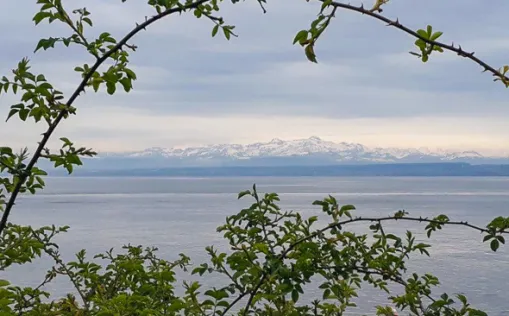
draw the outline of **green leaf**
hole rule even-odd
[[[224,28],[223,26],[223,31],[224,35],[227,40],[230,40],[231,32],[229,28],[225,26]]]
[[[434,40],[433,41],[439,38],[443,33],[444,32],[435,32],[430,38],[430,40]]]
[[[137,78],[136,74],[130,69],[126,68],[125,67],[124,71],[128,78],[133,79],[131,80],[136,80]]]
[[[419,30],[417,30],[417,34],[423,38],[428,39],[429,37],[427,32],[421,29]]]
[[[355,210],[356,209],[354,205],[345,205],[341,207],[340,211],[342,212],[346,212],[351,210]]]
[[[294,289],[292,292],[292,294],[291,294],[293,302],[297,303],[296,302],[298,301],[299,297],[299,293],[298,291]]]
[[[132,88],[132,86],[131,79],[125,77],[119,80],[119,81],[123,87],[125,91],[125,92],[129,92]]]
[[[240,199],[245,196],[248,195],[249,195],[252,193],[248,190],[244,191],[243,191],[238,194],[238,199]]]
[[[10,282],[6,280],[0,279],[0,287],[5,287],[10,285]]]
[[[262,243],[257,243],[252,247],[255,249],[265,254],[267,254],[269,253],[269,249],[267,245]]]
[[[28,109],[21,109],[19,112],[19,116],[22,121],[26,121],[27,118],[29,113],[30,113],[30,110]]]
[[[93,26],[93,24],[90,18],[86,17],[84,19],[83,17],[83,22],[87,23],[89,26]]]
[[[95,92],[97,92],[99,89],[101,82],[102,84],[102,79],[98,78],[94,78],[93,80],[92,78],[92,85]]]
[[[311,44],[308,44],[305,49],[305,53],[308,60],[312,62],[317,63],[316,55],[315,55],[313,47],[313,46],[312,42]]]
[[[61,137],[60,139],[63,143],[64,141],[64,146],[72,146],[73,143],[67,138],[65,137]]]
[[[307,40],[308,35],[308,31],[306,30],[300,30],[296,35],[293,41],[293,44],[296,44],[298,42],[302,43],[303,40]]]
[[[11,109],[7,117],[6,122],[13,116],[17,113],[18,113],[19,109],[12,108],[14,109]]]
[[[219,25],[217,24],[213,27],[212,32],[212,37],[215,37],[219,29]]]
[[[52,14],[49,12],[48,12],[43,11],[39,12],[34,16],[32,20],[36,23],[34,24],[37,25],[43,20],[46,18],[50,17]]]
[[[0,154],[5,155],[12,155],[13,153],[12,148],[8,147],[0,147]]]
[[[67,162],[71,163],[72,164],[78,165],[82,165],[82,163],[80,159],[77,155],[71,155],[67,156]]]
[[[490,244],[490,247],[492,251],[496,252],[499,247],[499,241],[497,239],[493,239]]]
[[[428,39],[432,34],[432,27],[431,25],[427,25],[427,31]]]
[[[421,51],[425,50],[426,48],[426,42],[423,40],[421,39],[419,39],[415,41],[415,45],[421,49]]]
[[[40,177],[38,176],[35,178],[38,183],[42,186],[45,186],[45,181]]]
[[[44,82],[38,86],[38,88],[46,90],[54,88],[53,87],[50,83],[46,82]]]
[[[110,82],[106,82],[107,92],[109,95],[113,95],[114,94],[116,90],[116,86],[115,83]]]

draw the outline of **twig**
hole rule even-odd
[[[462,49],[461,46],[456,47],[454,45],[449,45],[423,37],[416,32],[400,23],[398,19],[392,20],[378,13],[370,11],[362,6],[359,7],[352,5],[335,1],[331,1],[330,6],[337,7],[367,15],[381,21],[385,22],[388,26],[392,26],[425,42],[431,45],[437,46],[456,53],[461,56],[471,60],[484,68],[484,71],[490,72],[495,76],[509,82],[509,77],[508,77],[485,62],[474,56],[474,52],[467,52]],[[325,2],[327,0],[318,0],[321,2]]]
[[[249,311],[251,305],[255,295],[263,284],[268,274],[267,272],[264,272],[261,278],[257,284],[252,290],[249,298],[245,308],[244,313],[243,315],[247,315]]]
[[[65,273],[69,278],[72,283],[76,289],[82,300],[86,310],[89,308],[89,303],[85,294],[81,289],[78,281],[74,277],[74,273],[68,269],[68,268],[62,260],[54,250],[48,247],[48,244],[43,241],[33,230],[31,235],[36,239],[42,244],[44,245],[43,249],[55,262]]]
[[[72,19],[70,18],[63,8],[62,4],[61,3],[56,7],[58,12],[63,16],[66,21],[66,22],[71,28],[80,38],[82,40],[83,44],[92,55],[98,60],[100,59],[99,55],[96,53],[91,51],[90,49],[90,45],[86,38],[85,37],[76,27],[73,23]]]
[[[24,306],[20,306],[18,316],[24,315],[23,314],[23,310],[24,308],[28,308],[30,307],[29,305],[34,298],[35,300],[36,296],[33,294],[32,294],[26,299],[24,299]],[[53,277],[48,274],[45,278],[37,287],[33,289],[34,292],[38,291],[53,279]]]
[[[67,113],[67,109],[72,105],[79,95],[84,89],[87,83],[98,68],[114,53],[119,50],[133,37],[139,32],[148,26],[166,16],[171,14],[185,11],[196,7],[211,0],[197,0],[197,1],[181,7],[166,10],[148,19],[144,22],[138,25],[121,40],[110,50],[104,54],[101,58],[99,58],[84,77],[78,87],[71,96],[67,102],[64,109],[61,111],[45,133],[36,150],[32,158],[28,164],[23,174],[16,185],[7,203],[0,222],[0,235],[5,228],[5,227],[12,208],[23,185],[26,180],[29,173],[37,162],[43,150],[57,126]]]
[[[248,292],[244,292],[235,299],[222,313],[222,315],[226,315],[227,312],[243,298],[248,294]]]
[[[312,234],[297,241],[288,248],[286,252],[282,253],[282,259],[292,250],[298,245],[303,242],[307,241],[314,238],[323,233],[333,228],[337,228],[342,226],[348,224],[356,222],[371,222],[394,221],[413,221],[423,223],[439,224],[446,225],[463,226],[471,228],[480,232],[486,233],[489,232],[488,230],[462,221],[447,221],[447,222],[435,220],[431,220],[426,218],[406,217],[400,217],[389,216],[385,217],[378,218],[366,217],[359,217],[332,224],[325,227]],[[500,233],[509,234],[509,231],[503,231]]]

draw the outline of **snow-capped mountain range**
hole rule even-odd
[[[109,165],[109,167],[123,168],[152,168],[184,166],[241,166],[294,165],[312,165],[374,163],[447,162],[492,163],[509,163],[509,157],[505,158],[486,157],[475,151],[468,151],[456,152],[443,150],[433,151],[425,148],[413,149],[389,148],[369,148],[360,144],[343,142],[337,143],[314,136],[310,138],[284,141],[276,138],[269,142],[260,142],[246,145],[236,144],[222,144],[180,149],[155,147],[140,151],[120,153],[101,153],[94,161],[95,167]]]

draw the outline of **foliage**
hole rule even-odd
[[[34,24],[60,22],[72,30],[72,36],[40,39],[35,48],[35,52],[48,50],[62,44],[80,46],[93,57],[95,63],[78,65],[73,69],[81,75],[81,81],[74,92],[67,98],[41,74],[32,74],[29,59],[23,57],[10,77],[3,76],[0,81],[0,93],[10,93],[19,96],[19,102],[11,106],[6,119],[32,120],[48,127],[31,157],[26,148],[17,153],[10,147],[0,147],[0,209],[2,216],[0,223],[0,271],[31,262],[42,256],[49,256],[55,264],[36,288],[11,285],[7,280],[0,280],[0,315],[224,315],[231,313],[247,315],[340,315],[355,306],[354,301],[361,286],[370,285],[386,293],[389,301],[397,307],[416,315],[486,315],[470,306],[464,295],[438,295],[432,290],[440,283],[434,275],[407,273],[407,262],[411,254],[429,255],[430,244],[417,242],[412,231],[401,237],[384,231],[384,222],[422,222],[428,237],[445,226],[458,225],[482,232],[492,251],[497,251],[509,229],[509,218],[497,217],[484,228],[461,222],[450,221],[445,214],[431,219],[410,217],[404,210],[387,217],[367,218],[354,216],[355,206],[340,205],[332,195],[312,204],[321,207],[328,225],[316,229],[317,217],[303,218],[298,212],[284,211],[278,206],[279,198],[274,192],[260,196],[255,187],[239,194],[239,198],[247,196],[253,199],[251,206],[226,219],[226,223],[217,229],[229,243],[229,253],[221,252],[213,246],[207,247],[209,261],[195,266],[184,253],[174,262],[157,257],[157,249],[127,245],[120,254],[111,251],[88,258],[84,249],[77,253],[74,261],[65,263],[53,238],[69,228],[51,226],[36,228],[9,223],[9,216],[20,194],[34,193],[44,188],[46,172],[36,166],[42,158],[53,162],[55,167],[64,167],[69,173],[82,164],[81,157],[92,157],[97,154],[91,149],[77,146],[67,138],[61,138],[62,146],[57,152],[47,148],[48,141],[62,120],[76,114],[75,100],[85,91],[105,91],[110,95],[117,93],[119,86],[126,92],[131,91],[137,76],[129,66],[129,55],[138,48],[129,42],[135,35],[159,20],[173,14],[192,12],[196,18],[206,17],[213,24],[212,36],[222,33],[227,40],[235,37],[234,26],[226,24],[218,14],[222,0],[147,0],[156,13],[118,40],[106,31],[93,40],[86,36],[86,30],[94,25],[90,13],[85,7],[67,11],[60,0],[37,0],[40,9],[33,18]],[[437,41],[443,33],[429,27],[415,31],[380,14],[389,0],[377,0],[371,10],[331,0],[314,0],[321,2],[321,10],[309,28],[298,32],[293,42],[302,46],[308,60],[317,62],[315,45],[339,10],[348,10],[360,13],[383,22],[415,37],[416,55],[426,63],[432,54],[451,51],[478,64],[508,87],[507,65],[498,70],[457,46],[443,44]],[[209,287],[206,282],[183,282],[183,290],[177,283],[176,270],[202,277],[211,274],[221,275],[225,282],[223,286]],[[44,288],[58,276],[68,277],[76,291],[55,299]],[[370,223],[366,233],[358,234],[347,229],[348,225],[357,222]],[[314,286],[322,293],[320,298],[310,302],[305,293]],[[377,314],[391,316],[392,310],[387,306],[378,306]],[[402,286],[403,294],[395,296],[390,289],[391,284]],[[265,0],[256,0],[265,13]]]
[[[429,256],[429,244],[417,242],[413,233],[408,231],[403,238],[385,231],[383,223],[394,220],[423,222],[428,236],[446,225],[470,226],[461,222],[452,222],[444,214],[431,219],[409,217],[407,213],[400,211],[391,216],[376,218],[354,217],[355,207],[351,205],[340,205],[332,195],[314,202],[329,219],[329,225],[315,229],[318,217],[303,218],[298,212],[282,211],[278,205],[279,197],[274,192],[260,197],[255,186],[253,189],[239,194],[239,198],[249,195],[254,201],[249,207],[226,219],[226,223],[218,228],[228,242],[231,252],[219,252],[214,246],[206,247],[210,260],[192,268],[191,274],[200,275],[219,274],[225,282],[221,287],[211,287],[205,282],[183,282],[184,294],[176,295],[178,286],[174,269],[186,271],[191,267],[190,259],[182,253],[177,261],[170,262],[157,257],[155,248],[144,249],[140,246],[124,246],[124,253],[114,254],[113,249],[88,260],[84,249],[79,252],[74,261],[64,263],[52,238],[68,228],[45,227],[38,230],[27,227],[10,226],[3,241],[10,249],[3,248],[0,262],[2,270],[13,264],[24,264],[46,253],[55,263],[40,286],[36,288],[11,286],[7,281],[0,281],[0,311],[7,314],[40,315],[224,315],[234,311],[242,315],[338,315],[357,305],[353,302],[362,285],[370,285],[386,293],[390,301],[397,307],[417,315],[486,315],[470,306],[464,295],[450,296],[444,293],[438,297],[433,296],[433,290],[440,282],[434,275],[407,273],[407,260],[413,253]],[[55,301],[44,301],[50,295],[41,288],[58,276],[67,276],[77,291]],[[497,218],[485,228],[471,227],[484,233],[486,240],[502,241],[509,228],[509,218]],[[356,222],[370,222],[369,233],[357,234],[346,229],[348,225]],[[321,292],[321,298],[309,302],[304,293],[313,287]],[[399,284],[404,291],[402,295],[391,295],[389,284]],[[378,314],[385,315],[392,313],[389,306],[378,306]]]

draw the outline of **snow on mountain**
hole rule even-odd
[[[260,142],[246,145],[236,144],[221,144],[198,147],[192,147],[183,149],[155,147],[136,152],[120,153],[105,153],[99,156],[104,157],[141,158],[179,159],[183,160],[188,159],[209,160],[207,159],[249,160],[259,158],[324,157],[335,162],[397,162],[406,161],[410,162],[419,161],[469,161],[475,159],[484,159],[482,155],[474,151],[455,152],[441,151],[432,151],[426,148],[412,149],[390,148],[369,148],[360,144],[343,142],[337,143],[320,139],[319,137],[314,136],[307,139],[300,139],[287,141],[275,138],[269,142]]]

